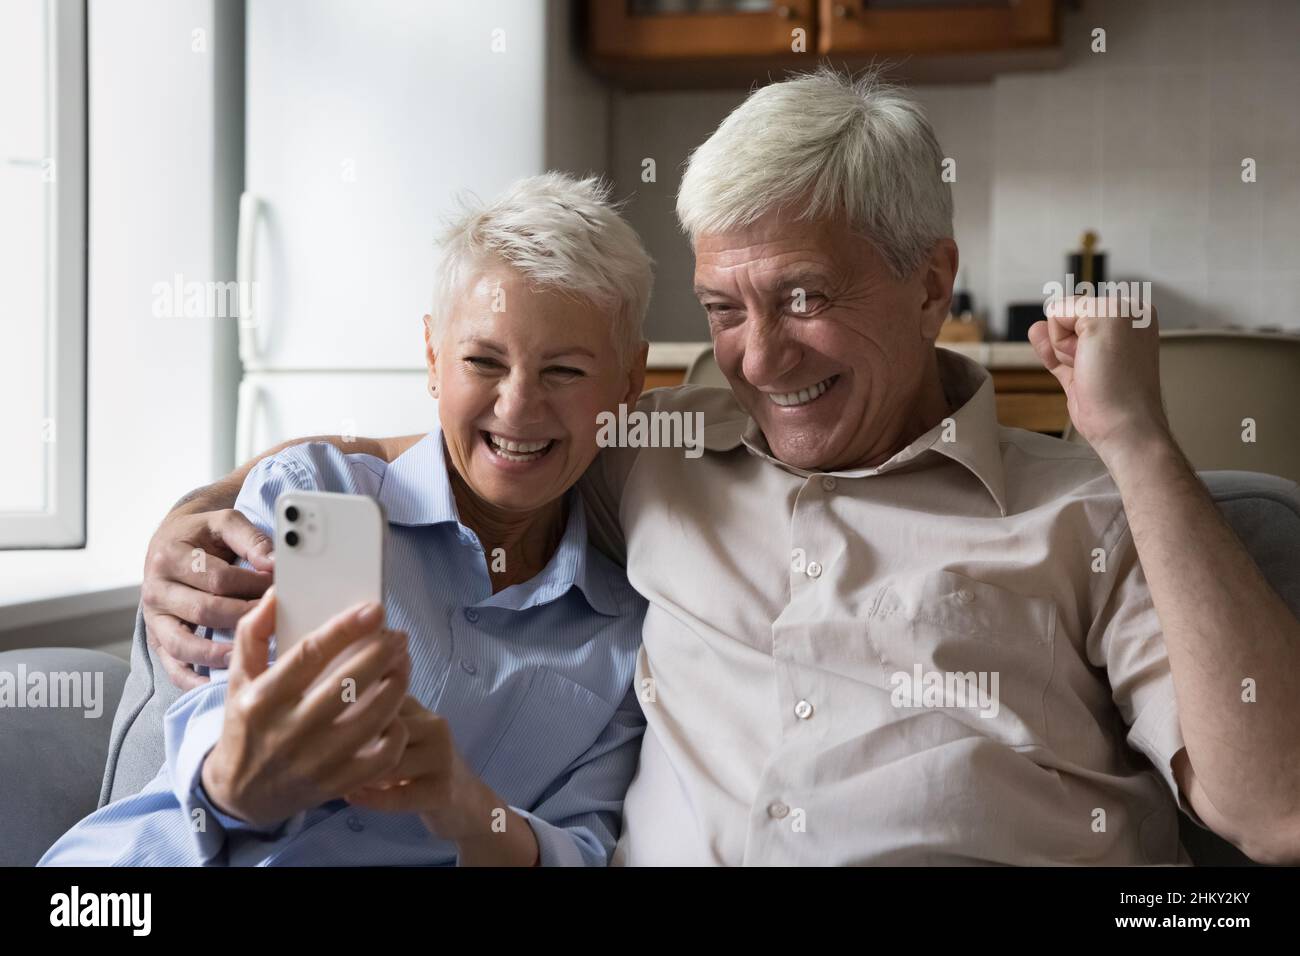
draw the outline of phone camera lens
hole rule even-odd
[[[285,534],[285,543],[291,547],[295,547],[299,540],[299,536],[296,531],[290,530]]]
[[[298,509],[295,506],[289,505],[285,511],[285,517],[290,522],[297,522],[299,515]]]

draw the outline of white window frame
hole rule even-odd
[[[55,175],[45,198],[49,231],[46,254],[46,415],[54,423],[53,441],[45,443],[45,508],[35,512],[0,511],[0,549],[85,547],[86,377],[86,254],[87,246],[86,181],[86,0],[45,0],[47,52],[47,147]]]

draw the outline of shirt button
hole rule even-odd
[[[794,712],[799,719],[804,720],[808,719],[813,714],[813,707],[809,701],[805,700],[799,700],[795,706]]]
[[[822,572],[822,567],[819,563],[812,561],[807,564],[806,573],[810,578],[816,578],[820,576]]]
[[[365,827],[357,815],[350,815],[347,819],[346,824],[351,831],[359,833],[363,831]]]
[[[472,661],[462,658],[460,662],[460,665],[463,671],[468,674],[472,674],[476,673],[476,667]]]
[[[471,623],[476,623],[479,619],[479,613],[475,610],[471,608],[465,609],[465,618]]]
[[[785,804],[781,802],[775,802],[769,805],[768,810],[769,816],[776,819],[781,819],[787,816],[789,812],[789,807]]]
[[[821,481],[822,489],[828,492],[835,490],[837,483],[836,478],[829,476],[824,476]]]
[[[962,589],[957,592],[958,599],[963,603],[970,603],[974,601],[975,597],[973,593],[966,589]]]

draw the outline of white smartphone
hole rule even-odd
[[[276,500],[275,559],[274,581],[277,595],[275,643],[277,659],[318,626],[335,615],[361,602],[383,602],[383,557],[386,520],[381,504],[369,496],[315,491],[285,491]]]

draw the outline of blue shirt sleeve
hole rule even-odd
[[[221,678],[185,694],[170,707],[164,717],[166,769],[175,796],[186,819],[200,859],[204,863],[219,862],[228,848],[228,841],[248,838],[274,840],[291,835],[301,828],[306,815],[305,811],[273,826],[257,826],[221,812],[211,802],[202,788],[201,777],[203,762],[220,737],[224,718],[224,706],[229,688],[223,674]]]
[[[229,689],[227,669],[215,667],[209,671],[211,682],[182,696],[165,712],[164,723],[166,764],[173,791],[189,824],[203,862],[217,862],[226,849],[227,840],[239,836],[274,840],[291,834],[304,823],[305,812],[272,827],[259,827],[221,812],[214,806],[202,788],[201,773],[204,760],[220,738],[224,717],[224,707]],[[275,502],[287,490],[313,490],[320,485],[319,475],[304,460],[304,455],[325,455],[320,449],[308,450],[289,449],[259,461],[250,471],[233,506],[267,536],[274,536]],[[233,641],[232,630],[213,630],[212,639],[226,644]],[[252,567],[247,561],[239,561],[241,567]]]
[[[157,776],[140,793],[100,808],[74,826],[42,856],[41,865],[184,865],[225,863],[247,843],[261,842],[268,847],[295,834],[306,824],[307,811],[271,827],[259,827],[220,812],[201,787],[202,763],[220,737],[229,685],[227,669],[211,669],[209,682],[180,696],[163,716],[165,760]],[[356,478],[348,458],[328,443],[312,443],[292,447],[260,461],[248,473],[234,506],[263,533],[273,534],[275,501],[286,490],[328,490],[364,492],[367,473],[363,469]],[[233,640],[232,631],[215,629],[210,638],[227,644]]]

